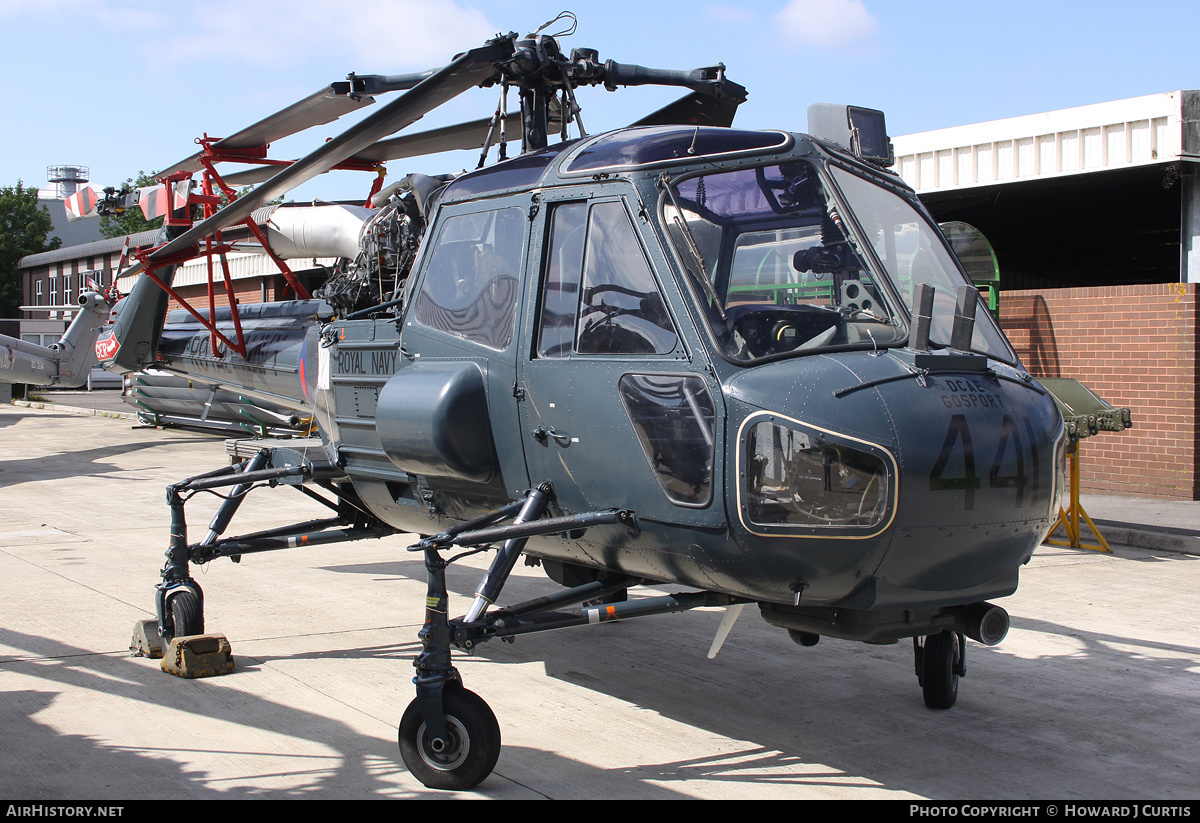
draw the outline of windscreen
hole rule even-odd
[[[836,166],[832,172],[865,234],[910,311],[915,287],[924,282],[935,289],[934,307],[931,320],[930,344],[936,347],[949,346],[958,288],[969,282],[947,248],[939,231],[900,196]],[[973,351],[1011,363],[1017,360],[986,305],[981,304],[977,310],[971,346]]]
[[[703,305],[705,317],[724,354],[734,360],[751,361],[770,357],[848,347],[879,348],[904,342],[908,329],[902,313],[871,267],[813,164],[798,161],[772,166],[725,171],[690,177],[669,188],[662,211],[670,236],[693,282],[693,292]]]

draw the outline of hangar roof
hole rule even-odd
[[[1182,90],[895,137],[896,171],[919,193],[989,185],[1147,165],[1200,161],[1200,90]]]

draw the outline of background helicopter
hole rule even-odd
[[[91,368],[97,364],[96,342],[111,320],[110,303],[115,305],[118,299],[115,288],[106,296],[90,282],[80,293],[76,305],[21,306],[19,310],[37,312],[55,311],[75,312],[72,321],[57,343],[45,346],[0,334],[0,382],[75,389],[86,384]],[[176,209],[187,207],[188,193],[186,185],[177,185],[170,190],[164,185],[150,187],[96,190],[87,186],[64,200],[66,214],[69,220],[81,220],[105,214],[115,214],[129,208],[140,207],[148,220],[165,215],[172,203]],[[123,270],[128,252],[128,243],[117,268]]]
[[[712,654],[747,603],[806,647],[824,635],[876,644],[913,637],[915,669],[928,706],[947,709],[955,701],[967,637],[992,645],[1007,633],[1008,615],[986,600],[1009,594],[1056,511],[1065,430],[1053,401],[1026,373],[979,299],[913,193],[884,168],[891,154],[881,113],[852,107],[813,107],[809,135],[725,129],[743,92],[718,67],[678,73],[600,61],[592,50],[562,53],[554,36],[499,37],[431,73],[399,82],[409,91],[231,204],[193,225],[190,207],[168,217],[166,242],[134,266],[144,272],[98,351],[117,372],[158,364],[200,378],[210,369],[249,391],[311,407],[319,423],[320,444],[253,445],[248,461],[170,485],[171,544],[156,599],[157,633],[149,647],[204,632],[203,595],[188,564],[299,545],[378,537],[400,531],[421,534],[429,587],[414,699],[400,723],[399,744],[406,765],[427,787],[469,789],[491,773],[500,751],[499,724],[481,698],[464,688],[450,654],[501,637],[708,606],[728,608]],[[460,92],[478,85],[499,87],[502,101],[488,131],[507,123],[506,92],[520,94],[522,154],[453,180],[411,177],[382,196],[322,300],[208,312],[162,328],[173,267],[237,223],[283,223],[254,215],[267,201],[337,164],[429,142],[427,137],[384,139]],[[634,128],[550,144],[551,126],[579,125],[575,87],[651,83],[687,86],[693,93]],[[325,489],[330,519],[228,539],[221,536],[250,487],[262,482]],[[497,550],[465,618],[450,620],[443,553]],[[566,589],[531,602],[496,608],[508,575],[522,554]],[[234,487],[201,542],[189,544],[183,504],[196,491]],[[313,121],[327,98],[359,102],[389,81],[354,77],[298,104]],[[643,581],[678,584],[695,590],[627,602],[625,591]],[[220,181],[205,155],[205,179]],[[330,231],[321,248],[345,242]]]
[[[90,369],[96,363],[95,344],[108,318],[109,306],[105,298],[98,291],[81,291],[76,306],[22,306],[20,310],[53,311],[76,311],[75,316],[59,341],[49,346],[43,346],[5,335],[0,335],[0,382],[69,388],[79,387],[87,382]]]

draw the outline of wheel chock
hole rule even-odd
[[[136,657],[145,657],[157,659],[162,657],[161,642],[159,636],[158,621],[154,619],[146,619],[135,622],[130,647],[131,654]]]
[[[214,634],[176,637],[171,641],[168,649],[160,665],[164,672],[184,678],[197,678],[221,675],[233,672],[235,668],[229,643],[224,635]]]

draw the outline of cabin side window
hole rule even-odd
[[[582,202],[563,203],[552,208],[545,261],[537,349],[538,358],[564,357],[574,352],[582,354],[666,354],[676,349],[677,335],[649,262],[623,205],[618,200],[589,204]]]
[[[570,202],[555,206],[551,214],[544,275],[537,352],[539,358],[566,357],[572,352],[582,270],[588,206],[586,202]]]
[[[676,505],[698,507],[707,505],[712,501],[715,413],[715,403],[702,377],[695,375],[624,374],[618,384],[619,395],[646,458],[664,494]]]
[[[426,273],[413,306],[413,317],[418,323],[497,350],[506,350],[513,339],[515,312],[518,295],[518,280],[528,224],[523,211],[517,207],[446,217],[426,269]]]

